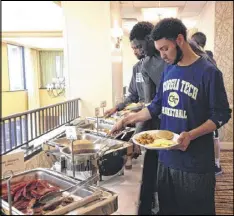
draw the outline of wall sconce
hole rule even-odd
[[[50,97],[56,97],[63,96],[65,92],[65,78],[61,77],[56,77],[58,78],[53,78],[51,84],[47,84],[47,93],[48,93]]]
[[[120,48],[120,44],[122,40],[123,32],[123,30],[121,28],[117,27],[113,28],[111,30],[111,35],[115,40],[115,48],[118,49]]]

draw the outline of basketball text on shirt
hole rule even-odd
[[[181,92],[185,94],[191,98],[195,100],[196,100],[198,92],[198,88],[193,85],[190,83],[184,80],[176,79],[172,79],[165,81],[163,84],[163,92],[171,90],[175,90],[171,92],[170,92],[168,97],[167,102],[171,108],[162,106],[162,114],[169,116],[171,116],[177,118],[187,119],[186,110],[177,109],[173,108],[175,107],[179,104],[180,98],[177,92]]]

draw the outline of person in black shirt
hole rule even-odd
[[[151,31],[146,32],[145,29],[149,26],[148,22],[138,22],[133,28],[130,36],[135,43],[144,50],[145,56],[143,60],[141,72],[144,80],[145,103],[150,103],[154,97],[158,90],[161,78],[162,73],[167,64],[161,58],[159,52],[155,49],[154,42],[150,37]],[[158,197],[155,183],[157,178],[157,161],[158,155],[157,151],[153,150],[146,150],[144,160],[142,175],[142,181],[139,199],[138,215],[147,215],[156,214],[159,210]],[[160,125],[160,119],[157,117],[153,119],[145,122],[139,122],[142,127],[142,131],[159,129]],[[153,26],[151,23],[151,30],[153,30]]]
[[[139,103],[137,102],[147,103],[151,101],[155,95],[155,91],[156,87],[154,83],[148,75],[144,73],[144,78],[142,72],[143,62],[145,66],[144,60],[147,54],[145,51],[145,42],[144,38],[151,33],[151,31],[153,28],[153,24],[146,22],[142,22],[136,24],[131,31],[129,37],[134,54],[139,61],[133,66],[133,72],[130,84],[128,89],[129,93],[128,97],[123,102],[118,104],[114,107],[106,111],[104,115],[109,116],[115,113],[115,112],[123,110],[128,104],[133,103]],[[141,123],[137,123],[135,133],[138,133],[142,131],[151,129],[152,120]],[[134,144],[134,152],[132,157],[136,159],[141,153],[140,147]],[[132,167],[129,159],[125,167],[130,169]],[[147,79],[147,87],[150,91],[146,91],[145,83],[145,79]]]
[[[193,34],[191,38],[193,42],[194,40],[197,44],[198,45],[203,49],[205,48],[206,42],[207,39],[205,34],[201,32],[197,32]],[[214,60],[212,51],[206,50],[204,50],[210,58],[215,65],[216,65],[216,61]]]

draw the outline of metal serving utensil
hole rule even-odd
[[[96,175],[92,176],[83,182],[78,182],[77,184],[73,185],[70,187],[60,191],[56,192],[52,192],[48,193],[40,198],[38,203],[45,204],[51,201],[52,200],[57,199],[57,198],[62,196],[63,192],[69,191],[71,189],[75,187],[79,187],[68,195],[70,195],[77,191],[79,189],[85,186],[95,179],[96,178],[99,176]]]

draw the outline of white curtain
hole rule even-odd
[[[41,80],[41,87],[45,88],[47,85],[51,83],[53,78],[59,77],[63,77],[63,63],[64,59],[63,55],[63,51],[40,51],[39,54],[40,62]]]

